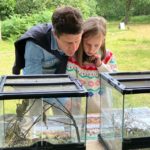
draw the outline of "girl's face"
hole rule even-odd
[[[102,36],[101,35],[97,35],[93,36],[94,35],[87,37],[83,39],[83,47],[86,54],[86,55],[91,56],[95,55],[99,50],[102,44],[103,40]]]

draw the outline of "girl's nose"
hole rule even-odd
[[[90,46],[89,52],[91,53],[95,53],[93,52],[95,51],[94,46]]]

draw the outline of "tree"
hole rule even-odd
[[[96,13],[101,16],[105,17],[107,19],[112,19],[116,18],[114,19],[120,19],[123,15],[124,17],[125,11],[124,12],[125,8],[123,1],[125,0],[106,0],[108,1],[104,0],[96,0],[97,2]]]
[[[0,20],[3,20],[10,16],[14,14],[15,2],[15,0],[0,0]]]
[[[127,24],[129,20],[130,14],[131,16],[131,11],[132,5],[134,0],[125,0],[125,16],[124,20],[125,24]]]
[[[2,38],[1,37],[1,19],[0,22],[0,42]]]
[[[15,13],[23,15],[35,13],[39,13],[38,12],[43,10],[45,9],[45,5],[44,0],[17,0],[16,2]]]
[[[56,8],[56,7],[65,5],[70,6],[76,7],[76,8],[80,9],[83,14],[84,18],[88,18],[87,17],[96,15],[96,4],[97,4],[96,0],[51,0],[51,6],[52,6]]]
[[[133,15],[137,15],[135,16],[140,15],[150,15],[150,0],[137,0],[133,1],[133,4],[131,5],[135,6],[132,8],[134,8],[133,11]]]

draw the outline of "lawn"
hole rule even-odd
[[[118,27],[119,22],[110,22],[112,23],[108,23],[108,28],[106,42],[108,50],[109,49],[113,52],[117,61],[119,71],[143,71],[150,70],[150,63],[149,59],[150,55],[150,24],[129,24],[126,29],[127,30],[120,30]],[[15,54],[13,43],[12,41],[0,41],[0,75],[8,75],[12,74],[12,68],[14,61],[14,52]]]
[[[11,72],[12,69],[11,69],[13,65],[14,61],[14,55],[15,57],[13,42],[7,41],[0,41],[0,75],[7,75],[11,74],[12,70]]]
[[[119,30],[117,27],[118,23],[108,24],[107,44],[107,47],[111,49],[113,51],[117,61],[119,70],[122,71],[141,71],[150,70],[150,35],[149,37],[150,31],[150,24],[139,24],[135,25],[132,24],[128,25],[126,30]]]

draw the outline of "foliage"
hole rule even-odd
[[[129,16],[132,15],[149,15],[150,13],[150,0],[102,0],[0,0],[0,16],[2,20],[6,19],[11,16],[15,14],[28,15],[30,15],[46,9],[50,9],[52,11],[56,8],[63,5],[68,5],[79,8],[82,12],[85,19],[90,16],[100,15],[103,16],[108,19],[120,19],[124,17],[127,12],[127,4],[132,1],[132,6],[131,4],[129,12],[130,10]]]
[[[150,0],[106,0],[108,1],[104,0],[95,0],[97,1],[97,5],[96,12],[98,15],[101,15],[108,19],[120,19],[122,18],[126,15],[132,16],[135,15],[149,15],[150,13]],[[131,1],[131,5],[129,5],[130,3]]]
[[[142,16],[135,16],[130,18],[130,23],[137,24],[150,24],[150,15],[144,15]]]
[[[15,40],[16,39],[23,33],[32,26],[39,23],[48,22],[50,21],[50,17],[54,8],[53,7],[51,11],[46,10],[36,14],[30,15],[24,15],[30,12],[30,10],[23,12],[23,11],[26,6],[22,7],[24,8],[21,7],[22,12],[19,12],[25,14],[23,15],[16,15],[12,16],[9,20],[6,20],[2,22],[2,39],[10,39],[10,38]],[[95,9],[91,9],[96,7],[96,2],[95,4],[92,0],[88,1],[91,5],[90,6],[88,5],[87,4],[87,0],[79,1],[81,0],[65,0],[67,1],[57,0],[59,1],[51,2],[50,1],[49,7],[51,6],[55,7],[59,5],[59,6],[66,5],[70,5],[80,9],[83,14],[84,18],[86,18],[90,16],[96,15],[95,13]],[[20,3],[25,1],[23,0],[21,0]],[[46,4],[49,2],[47,1],[44,3]],[[19,6],[19,2],[19,0],[17,5]],[[22,4],[24,3],[20,4],[20,5],[24,5]],[[43,0],[39,0],[41,1]]]
[[[24,14],[38,13],[38,12],[43,10],[45,9],[45,5],[44,0],[17,0],[16,3],[15,11],[17,14],[26,15]]]
[[[59,0],[55,1],[57,0],[52,0],[51,2],[51,6],[54,6],[55,8],[61,6],[72,6],[77,8],[80,9],[83,14],[84,18],[86,18],[93,15],[96,15],[96,10],[95,12],[96,4],[97,4],[95,0]]]
[[[133,5],[133,1],[135,0],[125,0],[125,16],[123,20],[125,23],[126,24],[128,24],[130,17],[132,14],[132,10],[131,12]]]
[[[30,15],[32,16],[27,16],[27,15],[23,17],[20,15],[15,15],[11,17],[12,18],[6,20],[2,22],[2,39],[6,39],[13,38],[14,40],[16,39],[28,29],[34,25],[40,23],[46,22],[50,22],[50,18],[52,13],[49,11],[45,11],[43,12],[42,12],[38,14]]]
[[[97,0],[97,5],[96,10],[98,15],[103,16],[108,19],[112,19],[117,18],[115,19],[120,19],[120,17],[125,15],[125,9],[124,0],[106,0],[108,1],[104,0]]]
[[[0,0],[0,20],[4,20],[5,19],[11,15],[15,14],[14,13],[15,4],[15,0]]]
[[[150,16],[150,0],[137,0],[139,1],[135,0],[133,6],[134,4],[133,15],[137,15],[135,16],[140,15],[148,15],[149,14]]]

